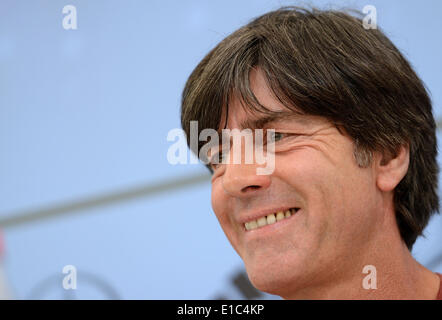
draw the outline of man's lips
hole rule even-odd
[[[298,207],[286,207],[284,208],[272,209],[259,212],[254,212],[256,213],[246,216],[246,215],[240,220],[240,224],[242,225],[244,229],[248,231],[276,223],[280,221],[290,217],[290,216],[295,214],[299,209]]]

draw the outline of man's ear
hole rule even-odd
[[[402,145],[399,149],[395,157],[388,154],[381,155],[379,152],[375,158],[377,175],[376,182],[379,189],[386,192],[391,191],[395,188],[406,174],[409,166],[409,149],[408,145]]]

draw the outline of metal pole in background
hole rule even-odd
[[[151,196],[165,192],[177,190],[206,182],[210,182],[210,175],[206,174],[197,174],[191,176],[171,179],[155,184],[149,184],[118,191],[107,193],[60,204],[34,210],[29,210],[7,214],[2,214],[2,218],[0,218],[0,229],[4,229],[24,224],[72,214],[87,210],[118,203]]]

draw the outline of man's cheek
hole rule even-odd
[[[220,211],[219,210],[221,209],[220,206],[222,202],[220,197],[221,197],[219,193],[218,187],[214,185],[212,185],[211,200],[212,209],[213,209],[215,213]]]
[[[218,188],[213,188],[212,191],[212,208],[222,228],[225,229],[229,227],[231,225],[230,221],[228,203],[228,198],[227,200],[224,196],[223,198],[223,192],[217,189]],[[225,232],[227,231],[226,229]]]

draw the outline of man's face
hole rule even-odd
[[[359,168],[354,157],[354,144],[350,138],[340,133],[335,126],[324,118],[312,116],[298,116],[298,119],[289,119],[267,124],[263,129],[275,129],[275,169],[271,175],[256,175],[256,164],[222,164],[215,170],[212,180],[212,207],[226,235],[234,248],[243,260],[250,279],[258,289],[283,296],[291,292],[326,283],[331,279],[335,280],[348,272],[361,273],[363,251],[375,234],[376,228],[382,220],[380,211],[381,195],[376,189],[375,174],[373,167]],[[251,87],[261,104],[274,111],[288,110],[272,95],[260,71],[253,71],[251,75]],[[238,101],[234,99],[229,107],[227,129],[242,129],[240,123],[259,117],[245,112]],[[245,223],[270,215],[295,209],[295,213],[289,217],[252,230],[246,230]]]

